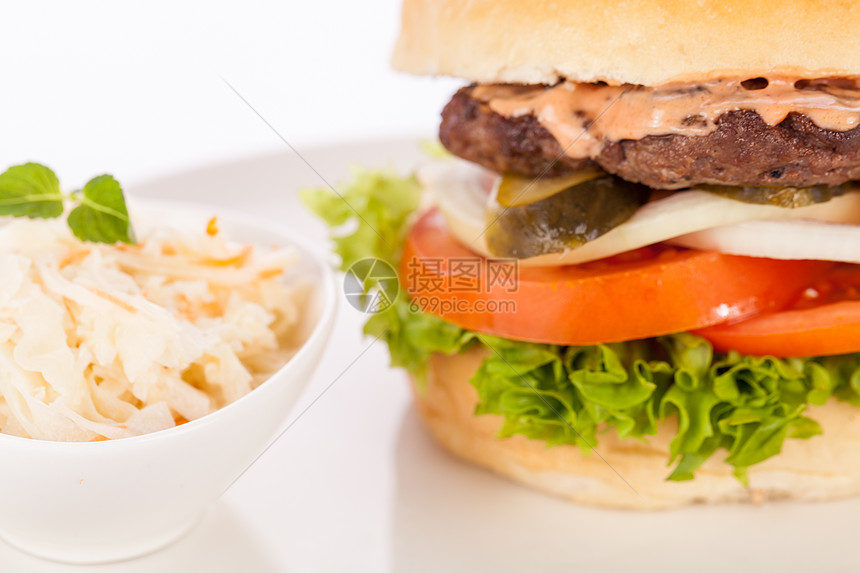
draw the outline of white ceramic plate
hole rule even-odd
[[[448,457],[429,440],[411,407],[404,373],[387,369],[387,352],[379,344],[356,360],[369,343],[360,337],[361,314],[343,304],[327,356],[293,414],[294,418],[329,388],[295,425],[232,487],[198,528],[172,547],[136,561],[99,568],[99,573],[192,571],[264,573],[286,571],[592,571],[629,573],[679,571],[856,571],[860,500],[815,504],[781,503],[759,508],[747,506],[698,507],[659,513],[632,513],[579,507],[526,490]],[[295,193],[300,186],[324,184],[303,162],[289,152],[214,166],[128,188],[135,195],[178,198],[223,205],[286,224],[326,249],[324,229],[302,209]],[[368,142],[308,150],[302,154],[333,186],[343,181],[353,164],[407,168],[420,157],[417,140]],[[34,559],[0,544],[0,571],[81,571]]]

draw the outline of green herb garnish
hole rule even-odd
[[[60,217],[65,211],[65,204],[68,200],[75,205],[69,214],[67,221],[74,235],[84,241],[112,244],[119,242],[130,244],[136,243],[121,186],[111,175],[102,175],[91,179],[81,190],[66,194],[61,192],[58,179],[52,170],[36,162],[11,167],[0,175],[0,216],[6,216],[48,219]]]

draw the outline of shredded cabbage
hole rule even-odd
[[[0,432],[22,437],[60,441],[86,441],[123,438],[164,429],[204,416],[248,393],[287,361],[294,351],[293,336],[298,320],[300,287],[283,280],[284,272],[298,260],[297,251],[287,248],[269,249],[233,243],[219,233],[215,224],[195,232],[164,226],[139,226],[141,244],[110,246],[76,240],[61,220],[16,220],[0,228]]]

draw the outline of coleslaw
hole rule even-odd
[[[219,232],[214,218],[206,228],[194,231],[163,226],[139,226],[139,245],[108,245],[78,241],[60,220],[21,220],[0,227],[0,432],[21,437],[60,441],[86,441],[123,438],[169,428],[208,414],[251,391],[284,364],[296,350],[295,333],[299,320],[303,286],[283,278],[300,257],[293,248],[271,248],[233,243]]]

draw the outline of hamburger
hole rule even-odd
[[[320,190],[305,191],[305,201],[331,225],[344,270],[361,260],[382,260],[398,269],[401,290],[387,309],[370,316],[365,331],[388,343],[393,365],[410,371],[418,410],[438,442],[455,455],[537,489],[581,503],[622,508],[655,509],[700,502],[831,499],[860,494],[860,228],[860,100],[860,43],[851,24],[860,24],[860,5],[845,3],[734,1],[688,3],[654,0],[607,3],[588,0],[522,3],[511,0],[405,0],[393,66],[408,73],[458,76],[467,82],[443,109],[439,138],[449,155],[405,177],[389,172],[362,171],[337,195]]]

